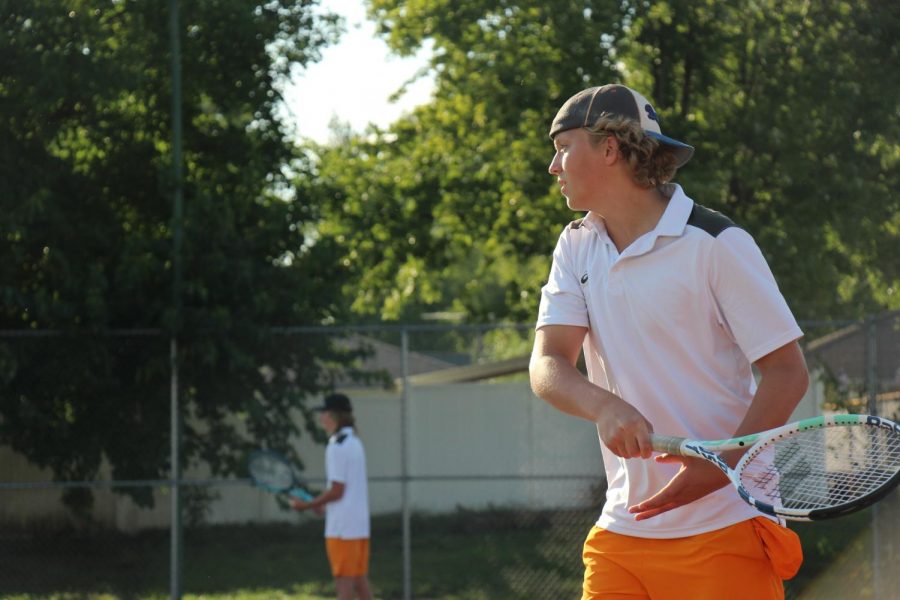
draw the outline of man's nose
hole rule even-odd
[[[559,159],[558,154],[555,154],[548,168],[548,172],[555,175],[560,172]]]

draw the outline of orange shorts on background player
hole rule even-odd
[[[369,539],[352,539],[326,538],[326,550],[333,577],[360,577],[368,575],[369,551]]]

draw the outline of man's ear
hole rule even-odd
[[[619,157],[619,144],[618,139],[614,136],[610,135],[604,139],[602,150],[603,152],[604,159],[607,165],[615,164]]]

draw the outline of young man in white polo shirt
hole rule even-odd
[[[330,436],[325,456],[325,463],[328,489],[307,503],[292,497],[291,504],[297,510],[313,509],[319,515],[324,507],[326,523],[325,528],[326,549],[336,587],[339,600],[351,600],[355,596],[361,600],[371,600],[372,596],[368,579],[370,524],[366,463],[364,448],[355,431],[355,421],[350,400],[345,394],[334,393],[325,397],[323,405],[316,408],[320,413],[320,424]]]
[[[543,289],[530,368],[533,391],[561,411],[596,422],[609,486],[603,511],[584,544],[584,598],[674,599],[783,598],[782,579],[793,576],[802,560],[798,539],[791,531],[757,513],[736,495],[719,469],[703,460],[651,454],[650,432],[713,440],[761,431],[785,423],[808,386],[808,373],[797,341],[802,334],[753,238],[725,217],[694,203],[671,179],[693,153],[692,147],[661,134],[658,116],[646,98],[623,85],[609,85],[582,90],[563,104],[549,131],[556,151],[548,171],[555,176],[570,209],[588,214],[563,230],[554,253],[549,280]],[[575,367],[583,350],[588,373],[587,379]],[[762,377],[757,385],[750,367],[755,366]]]

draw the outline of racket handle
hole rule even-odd
[[[298,488],[294,488],[289,491],[290,495],[301,500],[305,502],[309,502],[314,499],[314,496],[302,489]]]
[[[685,440],[686,438],[674,436],[670,436],[651,434],[651,442],[654,451],[662,452],[677,455],[682,455],[681,445]]]

